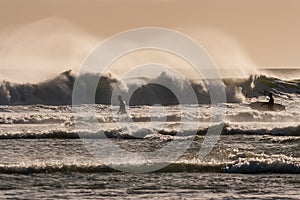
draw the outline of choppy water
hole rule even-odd
[[[0,174],[1,181],[0,184],[1,192],[1,196],[14,199],[18,198],[27,199],[41,199],[45,198],[50,199],[299,199],[299,176],[294,174],[261,174],[255,175],[233,174],[203,173],[158,173],[136,174],[110,173],[41,173],[37,174]]]
[[[225,199],[300,199],[300,140],[299,105],[287,100],[281,100],[286,107],[286,111],[278,112],[260,112],[249,108],[248,103],[258,99],[249,99],[244,103],[240,104],[234,103],[226,104],[224,127],[221,137],[216,142],[212,151],[203,159],[199,159],[199,152],[211,118],[209,105],[185,105],[185,112],[180,112],[180,106],[159,107],[137,106],[128,108],[129,117],[121,118],[111,113],[116,113],[118,108],[114,106],[99,105],[95,106],[97,122],[99,126],[95,129],[76,129],[71,106],[48,106],[40,105],[18,106],[0,106],[0,158],[1,196],[9,198],[36,199],[44,198],[53,199],[63,198],[76,199],[119,198],[138,199],[168,198]],[[120,172],[102,163],[100,158],[110,158],[111,166],[121,167],[125,168],[145,164],[142,160],[125,159],[122,154],[109,157],[109,150],[98,152],[98,160],[84,147],[84,141],[92,141],[96,139],[109,137],[115,146],[130,152],[150,152],[161,148],[171,142],[181,141],[194,136],[196,135],[190,148],[176,160],[166,167],[150,173],[135,174]],[[87,128],[93,125],[88,119],[89,113],[77,116]],[[179,129],[178,124],[183,115],[191,120],[184,123]],[[196,126],[195,119],[199,119],[200,123]],[[133,120],[128,122],[124,119]]]
[[[14,199],[143,199],[300,199],[300,81],[275,78],[262,75],[241,79],[223,80],[228,103],[217,106],[224,108],[224,118],[217,112],[218,123],[211,123],[213,110],[210,104],[210,97],[204,81],[192,81],[191,83],[200,105],[189,105],[187,101],[182,105],[176,105],[176,99],[164,88],[157,85],[147,85],[147,79],[126,81],[118,90],[131,105],[128,109],[128,115],[116,115],[119,107],[111,105],[111,94],[118,81],[110,76],[104,77],[100,80],[95,99],[98,105],[74,106],[75,110],[84,111],[75,114],[71,106],[72,92],[75,77],[68,71],[50,80],[37,84],[15,84],[4,81],[0,82],[0,197]],[[284,105],[287,109],[277,112],[252,110],[249,103],[267,100],[264,94],[271,90],[275,97],[275,102]],[[165,74],[157,78],[176,86],[179,91],[184,93],[184,85],[174,78]],[[146,84],[129,100],[125,93],[137,87]],[[98,75],[87,74],[82,77],[82,86],[90,78],[99,78]],[[188,141],[192,142],[187,150],[182,151],[183,145]],[[125,173],[116,169],[133,172],[152,171],[149,173]],[[156,104],[158,102],[169,106],[144,106]],[[207,137],[207,130],[212,130],[213,136]],[[209,152],[203,159],[203,149]],[[153,166],[161,166],[154,171]],[[218,139],[218,129],[221,135]]]

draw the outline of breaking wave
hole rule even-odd
[[[28,105],[33,104],[56,105],[70,105],[72,102],[72,93],[74,82],[76,77],[68,70],[54,78],[37,84],[16,84],[5,81],[0,82],[0,105]],[[89,87],[89,80],[94,79],[99,80],[95,97],[96,104],[111,104],[111,97],[113,92],[116,87],[120,93],[126,97],[126,93],[137,86],[139,87],[129,100],[129,105],[151,105],[155,104],[168,105],[178,104],[176,97],[169,89],[161,85],[155,84],[148,84],[148,80],[144,79],[136,79],[124,82],[120,82],[110,74],[103,76],[95,74],[86,74],[76,78],[83,89]],[[253,75],[246,79],[228,79],[224,80],[227,97],[227,102],[232,103],[238,103],[243,102],[246,98],[264,95],[266,91],[271,91],[277,95],[290,94],[300,94],[300,80],[291,80],[289,81],[263,75]],[[210,103],[210,98],[207,86],[209,83],[203,80],[190,81],[190,83],[195,92],[199,103],[204,104]],[[178,91],[185,92],[185,85],[180,81],[163,72],[157,79],[163,80],[159,82],[168,82],[179,88]]]

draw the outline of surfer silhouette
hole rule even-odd
[[[126,114],[127,113],[126,110],[126,103],[123,99],[121,95],[118,95],[118,99],[120,103],[119,104],[119,110],[117,114]]]
[[[261,111],[285,111],[285,106],[281,104],[275,103],[274,100],[273,95],[270,91],[268,94],[269,99],[268,102],[258,102],[250,103],[250,107],[253,109]]]
[[[264,105],[268,105],[268,110],[273,110],[274,102],[274,100],[273,95],[270,91],[268,97],[269,95],[269,101],[265,103],[261,104]]]

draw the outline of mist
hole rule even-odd
[[[67,69],[77,70],[85,57],[94,46],[98,39],[97,38],[86,33],[68,21],[55,17],[49,17],[29,23],[18,26],[10,26],[5,28],[0,31],[0,68],[1,72],[0,77],[1,80],[6,80],[18,83],[29,82],[34,83],[39,82],[54,76]]]
[[[0,30],[0,80],[5,80],[18,83],[24,83],[26,82],[35,83],[43,81],[64,71],[71,69],[75,74],[89,54],[105,37],[89,33],[78,27],[74,24],[64,19],[56,17],[50,17],[17,26],[11,25]],[[217,30],[202,29],[194,30],[187,28],[189,30],[187,34],[198,41],[206,50],[219,69],[222,78],[247,77],[251,74],[255,74],[257,69],[256,64],[248,57],[246,53],[237,41],[224,32]],[[165,52],[157,51],[146,51],[142,50],[129,55],[124,56],[115,62],[108,71],[120,76],[135,67],[139,65],[151,62],[161,63],[174,68],[189,78],[200,78],[195,76],[195,70],[187,62],[178,57]]]

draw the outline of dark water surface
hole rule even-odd
[[[110,199],[300,199],[300,184],[299,175],[289,174],[259,174],[255,175],[235,174],[205,173],[155,173],[137,174],[115,173],[42,173],[40,174],[1,174],[0,193],[2,198],[21,199],[41,199],[45,198],[50,199]]]

